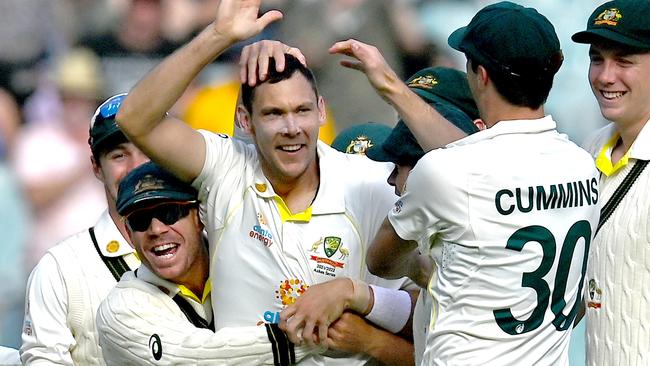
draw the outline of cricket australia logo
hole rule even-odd
[[[145,191],[158,190],[164,188],[164,182],[160,179],[159,179],[152,175],[148,174],[141,178],[135,186],[133,194],[137,194]]]
[[[324,247],[324,251],[328,258],[329,258],[336,253],[339,248],[341,244],[341,238],[337,237],[325,237],[324,241],[323,242]]]
[[[365,155],[368,149],[374,146],[371,140],[367,136],[361,135],[355,139],[350,141],[350,144],[346,148],[345,152],[349,154],[354,154]]]
[[[344,268],[345,263],[339,261],[346,260],[350,254],[349,249],[342,246],[342,241],[340,237],[329,236],[322,239],[320,239],[311,246],[310,252],[318,253],[322,243],[323,252],[326,257],[321,257],[317,255],[311,255],[309,260],[316,262],[316,267],[314,268],[314,272],[321,274],[327,275],[332,277],[336,277],[336,272],[337,268]],[[336,260],[330,259],[337,254]]]
[[[414,87],[424,89],[432,89],[436,84],[437,86],[438,82],[436,78],[432,75],[423,75],[425,76],[420,76],[410,81],[408,84],[409,87]]]
[[[594,22],[595,25],[603,25],[603,24],[607,25],[616,26],[620,20],[623,16],[617,8],[611,8],[605,10],[597,16]]]

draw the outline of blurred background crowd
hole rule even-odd
[[[0,288],[0,345],[19,347],[26,277],[46,250],[70,234],[91,226],[105,207],[102,185],[93,177],[87,140],[90,118],[101,101],[111,95],[126,91],[154,65],[212,21],[217,0],[0,0],[0,235],[0,279],[5,283]],[[467,24],[476,11],[491,1],[473,0],[265,0],[264,7],[283,10],[285,18],[267,29],[259,38],[277,39],[301,49],[315,74],[328,105],[329,120],[321,132],[322,140],[330,143],[337,132],[353,124],[372,121],[393,125],[397,119],[395,112],[376,95],[362,74],[338,65],[340,57],[328,55],[327,48],[337,40],[355,38],[378,47],[387,60],[404,79],[423,67],[443,65],[465,70],[463,56],[446,45],[446,38],[454,29]],[[577,143],[603,123],[587,82],[587,46],[571,43],[570,35],[583,28],[588,15],[597,4],[590,0],[514,1],[535,7],[552,21],[560,37],[565,58],[548,101],[547,110],[558,121],[559,129]],[[232,134],[235,105],[239,86],[237,65],[240,44],[213,63],[188,90],[171,112],[195,127]]]

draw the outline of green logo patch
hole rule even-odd
[[[337,237],[325,237],[324,240],[324,251],[328,258],[329,257],[330,257],[336,253],[339,248],[341,244],[341,238]]]

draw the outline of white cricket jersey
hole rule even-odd
[[[365,262],[367,248],[396,198],[386,180],[392,169],[392,164],[373,162],[365,157],[340,153],[319,141],[317,151],[320,168],[320,184],[317,195],[310,208],[312,214],[283,222],[279,208],[279,198],[262,172],[255,147],[221,135],[201,131],[206,140],[206,160],[201,173],[193,184],[199,191],[202,218],[209,236],[211,259],[212,298],[215,314],[215,328],[255,325],[265,322],[278,323],[280,311],[295,300],[308,286],[344,276],[363,280],[389,288],[404,287],[405,280],[383,280],[369,274]],[[320,364],[324,362],[322,355],[308,358],[304,363]],[[344,359],[341,364],[351,365],[354,360]],[[328,365],[335,361],[327,360]]]
[[[590,156],[555,130],[556,124],[549,116],[539,120],[501,121],[493,127],[426,154],[410,173],[404,193],[388,216],[399,237],[430,245],[420,251],[430,252],[437,266],[429,287],[432,303],[431,325],[428,333],[423,365],[567,365],[569,340],[578,300],[582,298],[582,286],[588,248],[598,221],[599,205],[597,172]]]
[[[41,259],[30,275],[26,291],[26,302],[22,336],[21,359],[25,365],[39,364],[76,365],[104,365],[95,325],[95,314],[101,302],[117,282],[98,253],[87,229],[67,238],[49,250]],[[130,269],[138,268],[140,262],[134,254],[134,250],[123,237],[107,211],[100,216],[94,227],[94,231],[99,249],[104,257],[123,257]]]
[[[606,365],[645,366],[650,364],[650,168],[647,166],[634,183],[595,237],[591,250],[586,280],[587,364],[591,366]],[[632,168],[641,160],[650,160],[650,121],[647,121],[627,153],[629,163],[609,176],[602,174],[600,180],[602,206],[606,204]],[[611,163],[611,147],[605,151],[606,156],[599,156],[600,152],[613,137],[618,136],[613,123],[594,133],[585,145],[594,157],[605,158]]]
[[[253,326],[237,328],[223,328],[216,333],[209,329],[195,327],[172,298],[180,292],[178,285],[159,277],[146,267],[142,266],[135,272],[128,272],[123,275],[120,281],[107,296],[98,309],[96,321],[102,353],[108,366],[149,365],[277,365],[280,360],[273,351],[286,344],[286,340],[272,343],[266,327]],[[183,297],[195,311],[198,316],[209,322],[211,317],[210,298],[201,304],[190,297]],[[319,351],[315,348],[295,347],[295,358],[300,359],[308,352]]]

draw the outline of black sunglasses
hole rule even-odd
[[[153,218],[157,219],[165,225],[172,225],[182,218],[186,217],[192,208],[196,206],[196,202],[166,202],[155,206],[137,210],[125,217],[125,220],[130,229],[134,231],[143,232],[148,229]]]

